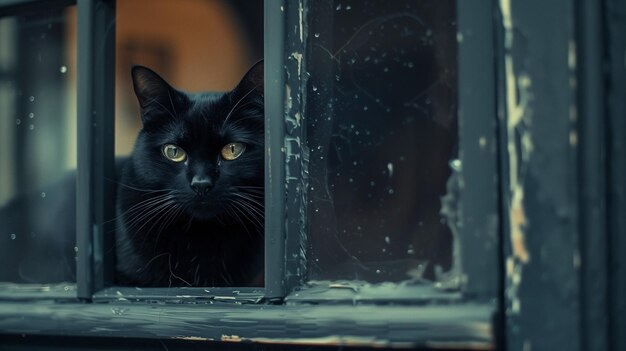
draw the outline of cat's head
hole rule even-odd
[[[263,64],[261,60],[251,68],[233,90],[225,93],[187,93],[173,87],[152,70],[142,66],[133,66],[132,73],[134,89],[140,104],[143,127],[138,136],[132,156],[134,186],[166,192],[181,210],[194,218],[203,220],[231,216],[244,216],[263,212],[264,157]]]

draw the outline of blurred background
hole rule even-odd
[[[0,18],[0,206],[14,196],[54,181],[76,166],[76,7],[65,8],[18,16]],[[231,89],[251,65],[263,57],[263,1],[186,0],[182,1],[156,0],[124,0],[117,2],[116,37],[116,155],[125,155],[131,152],[140,124],[138,105],[132,89],[130,70],[133,63],[151,67],[177,88],[188,91],[222,91]]]

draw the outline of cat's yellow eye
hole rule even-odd
[[[181,162],[185,161],[187,156],[185,151],[181,148],[175,145],[171,144],[167,144],[162,147],[162,152],[165,157],[170,160],[174,162]]]
[[[241,155],[245,150],[246,146],[242,143],[234,142],[226,145],[222,148],[221,152],[222,158],[229,161],[234,160],[241,156]]]

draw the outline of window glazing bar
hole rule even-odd
[[[459,233],[454,245],[461,245],[456,250],[454,259],[462,273],[470,279],[461,279],[463,292],[474,297],[492,298],[498,294],[500,249],[498,234],[499,230],[498,185],[498,162],[496,88],[496,78],[494,41],[493,0],[484,0],[475,2],[457,1],[458,30],[458,85],[459,160],[461,161],[453,172],[459,172],[459,196],[456,200],[459,204],[461,211],[454,216],[460,218]],[[448,182],[448,193],[452,190]]]
[[[78,0],[78,69],[77,73],[78,149],[77,204],[77,245],[78,249],[77,280],[78,298],[91,299],[93,292],[113,282],[114,266],[112,256],[114,252],[113,247],[112,223],[106,221],[113,218],[113,203],[115,174],[114,151],[114,89],[115,45],[115,1],[93,0]]]
[[[265,167],[265,295],[268,299],[284,297],[285,293],[284,275],[285,269],[285,177],[283,144],[284,136],[285,87],[284,50],[285,27],[284,0],[266,0],[264,13],[265,29],[264,35],[265,115],[266,126],[265,135],[266,158]]]

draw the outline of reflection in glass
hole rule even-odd
[[[0,282],[49,283],[74,280],[75,272],[74,228],[75,216],[73,202],[75,195],[75,180],[68,172],[75,162],[75,101],[71,101],[70,86],[74,86],[75,67],[69,63],[67,54],[66,9],[14,17],[0,18]]]
[[[310,254],[308,258],[310,279],[353,279],[371,282],[433,279],[436,271],[450,270],[452,238],[449,228],[440,214],[441,198],[446,193],[446,182],[450,175],[449,161],[456,157],[456,32],[454,1],[355,1],[336,1],[330,6],[313,2],[309,14],[308,89],[306,107],[306,128],[309,157],[308,217]]]

